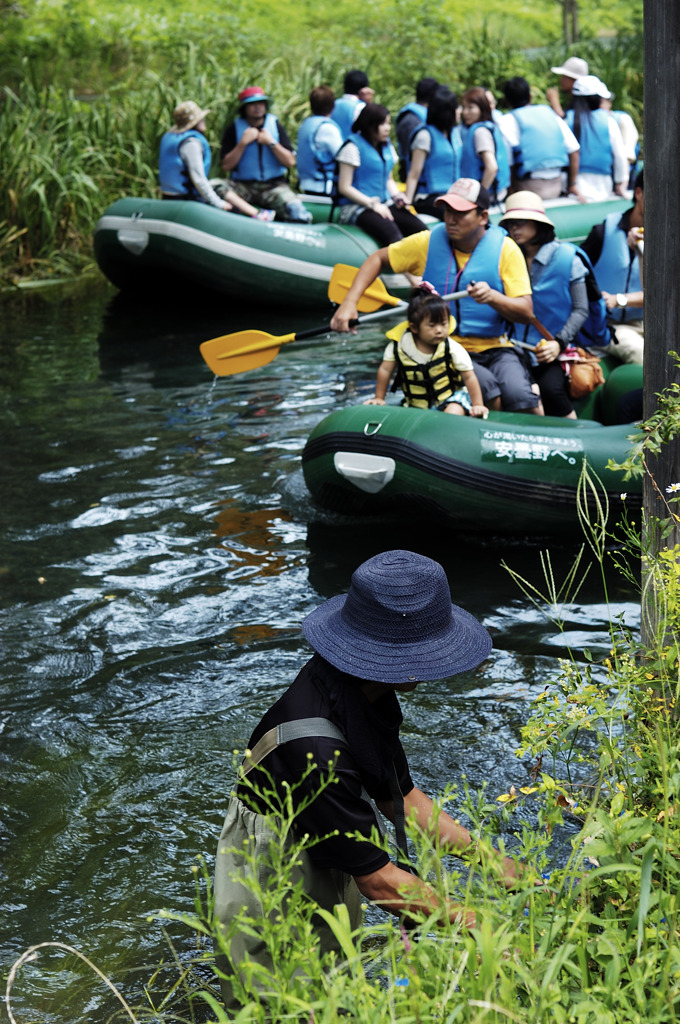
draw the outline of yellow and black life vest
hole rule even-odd
[[[388,332],[388,336],[393,338],[394,358],[397,368],[393,390],[400,386],[404,392],[407,405],[419,408],[430,408],[440,406],[458,390],[463,386],[462,377],[452,364],[449,338],[441,341],[427,363],[418,363],[406,354],[401,347],[401,340],[407,329],[397,339],[392,332]]]

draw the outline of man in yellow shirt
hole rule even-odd
[[[382,272],[407,273],[428,280],[441,295],[466,289],[468,297],[451,304],[457,325],[452,337],[470,351],[486,405],[491,409],[543,413],[539,395],[519,354],[506,336],[507,322],[528,323],[533,316],[530,281],[523,253],[502,228],[489,225],[488,212],[490,201],[488,191],[475,179],[458,179],[446,194],[437,198],[435,205],[444,205],[444,222],[431,231],[416,233],[375,252],[364,261],[345,299],[330,321],[332,330],[349,331],[349,321],[357,316],[356,304],[361,294]]]

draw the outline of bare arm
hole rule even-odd
[[[413,818],[422,830],[437,838],[445,851],[461,857],[474,846],[470,832],[442,810],[435,819],[435,806],[431,798],[415,786],[404,798],[406,818]],[[502,873],[504,885],[513,887],[517,879],[517,869],[514,861],[507,857],[497,863]],[[391,802],[377,804],[381,811],[393,821],[393,810]]]
[[[413,202],[422,173],[427,153],[420,149],[414,149],[411,153],[411,162],[406,181],[405,195],[406,201],[409,205]]]
[[[390,269],[387,246],[370,254],[359,269],[354,281],[350,287],[345,298],[334,314],[330,322],[330,327],[332,331],[346,332],[350,330],[349,321],[358,317],[357,301],[369,285],[373,283],[383,270]]]
[[[473,928],[476,924],[475,915],[448,901],[442,906],[429,886],[414,875],[400,868],[391,861],[382,868],[365,876],[355,876],[355,881],[361,893],[369,900],[396,914],[407,914],[411,912],[422,912],[429,914],[439,909],[444,919],[463,924],[467,928]]]
[[[556,86],[546,89],[546,100],[553,110],[559,117],[563,118],[565,117],[565,113],[561,105],[559,94],[559,90]]]
[[[639,291],[632,293],[626,293],[627,299],[626,307],[641,308],[644,306],[644,291]],[[618,304],[617,299],[618,295],[602,291],[602,295],[605,300],[605,304],[609,310],[617,308]]]
[[[580,192],[576,184],[576,180],[579,172],[580,159],[579,150],[568,154],[569,163],[568,178],[568,187],[567,192],[574,195],[581,203],[587,202]]]
[[[488,414],[488,409],[484,404],[480,385],[474,370],[469,370],[461,373],[462,380],[468,391],[471,404],[470,415],[476,418],[486,418]]]
[[[512,322],[527,323],[533,319],[533,302],[530,294],[516,297],[510,297],[490,287],[487,282],[481,281],[468,286],[467,292],[475,301],[481,304],[490,304],[503,318]]]
[[[482,176],[481,183],[485,188],[490,189],[497,175],[498,169],[498,164],[494,153],[489,150],[484,150],[479,155],[484,165],[484,171]]]
[[[384,360],[381,364],[377,372],[377,377],[374,397],[365,401],[364,404],[369,405],[384,405],[387,392],[392,375],[396,364],[393,360],[391,361]]]
[[[339,162],[338,181],[338,192],[351,202],[374,211],[386,219],[393,220],[392,215],[387,206],[379,201],[379,197],[367,195],[353,186],[353,181],[355,169],[353,165],[347,163]]]
[[[263,128],[259,130],[257,142],[262,145],[270,148],[272,153],[281,165],[287,169],[291,169],[295,166],[296,158],[294,153],[278,141],[274,139],[270,132]]]

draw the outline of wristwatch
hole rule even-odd
[[[628,303],[628,298],[626,294],[622,293],[617,293],[616,297],[616,301],[617,307],[622,308],[626,307]]]

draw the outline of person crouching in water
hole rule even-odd
[[[488,410],[483,403],[481,388],[469,353],[449,336],[456,326],[447,304],[428,282],[423,282],[413,291],[407,310],[407,320],[385,334],[391,343],[386,348],[377,376],[375,395],[364,403],[368,405],[384,405],[387,391],[396,368],[397,372],[394,391],[398,383],[402,388],[405,396],[404,404],[418,408],[436,408],[443,412],[487,419]]]

